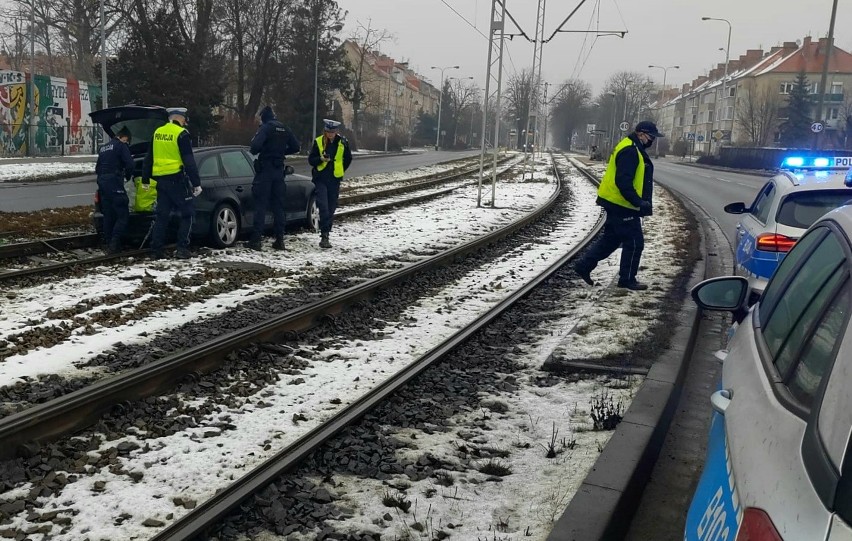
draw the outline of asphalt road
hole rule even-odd
[[[725,336],[729,323],[728,315],[723,313],[706,313],[702,318],[679,402],[658,458],[625,541],[674,540],[683,539],[686,514],[704,464],[711,414],[710,396],[721,376],[721,363],[714,356],[715,351],[725,346]],[[725,213],[722,208],[728,203],[740,201],[750,204],[769,176],[707,169],[667,160],[655,160],[655,178],[657,182],[687,198],[687,205],[697,218],[707,222],[704,228],[708,257],[706,262],[708,277],[730,274],[733,268],[732,246],[738,216]]]
[[[95,186],[95,175],[57,181],[20,183],[10,182],[0,183],[0,211],[11,212],[25,212],[50,208],[64,208],[92,204]],[[429,150],[429,151],[399,155],[356,155],[346,175],[348,179],[364,175],[405,170],[458,159],[467,156],[479,155],[479,150],[458,152]],[[288,159],[288,163],[294,167],[296,173],[310,175],[310,169],[305,158]],[[69,161],[58,158],[54,161]]]

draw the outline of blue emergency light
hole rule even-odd
[[[796,169],[826,170],[833,169],[847,169],[852,168],[852,156],[824,156],[812,157],[788,156],[783,160],[781,168],[789,170]]]

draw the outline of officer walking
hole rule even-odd
[[[640,121],[632,133],[617,144],[610,157],[605,173],[598,190],[597,204],[607,210],[603,234],[575,265],[575,271],[588,285],[594,285],[591,273],[598,263],[613,253],[618,247],[622,248],[617,287],[633,290],[645,290],[648,286],[635,279],[644,245],[641,217],[652,215],[653,165],[646,151],[652,146],[656,138],[664,137],[651,121]]]
[[[329,234],[332,227],[333,217],[337,207],[341,181],[352,160],[352,156],[348,141],[337,133],[341,123],[333,120],[324,119],[324,133],[315,139],[308,158],[308,162],[312,167],[312,180],[315,185],[316,197],[320,215],[320,226],[321,240],[319,246],[325,249],[333,247],[329,241]]]
[[[173,211],[179,213],[180,221],[177,237],[177,246],[176,257],[180,259],[190,259],[189,242],[194,216],[194,198],[200,195],[202,190],[197,166],[194,157],[189,133],[185,127],[188,121],[186,108],[168,108],[169,121],[154,132],[150,151],[145,160],[143,168],[143,189],[147,189],[150,178],[157,180],[157,198],[151,255],[153,259],[163,258],[163,249],[168,222]]]
[[[124,185],[124,180],[130,180],[134,171],[134,162],[129,147],[131,136],[130,130],[126,126],[121,128],[111,140],[99,147],[96,167],[97,181],[103,217],[103,229],[104,241],[107,246],[107,253],[118,253],[121,248],[121,240],[127,226],[129,218],[129,200]]]
[[[271,206],[273,212],[275,240],[272,247],[277,250],[284,250],[285,212],[285,203],[286,191],[284,161],[286,155],[298,153],[300,149],[299,143],[291,131],[277,120],[271,107],[266,105],[260,112],[261,125],[251,141],[250,152],[259,156],[255,161],[255,174],[252,187],[252,192],[254,203],[254,228],[248,247],[253,250],[261,251],[261,239],[264,229],[267,205]]]

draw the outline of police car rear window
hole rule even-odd
[[[804,229],[808,228],[826,213],[852,200],[852,190],[848,191],[807,191],[789,194],[782,203],[777,213],[776,222],[784,225]]]

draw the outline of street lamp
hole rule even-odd
[[[439,107],[437,123],[437,128],[435,150],[438,150],[440,145],[441,124],[442,102],[442,94],[443,90],[444,74],[445,70],[450,69],[458,69],[461,67],[457,65],[455,66],[443,67],[433,66],[429,69],[435,69],[440,70],[441,74],[439,89]]]
[[[722,89],[722,111],[723,113],[725,108],[724,106],[726,98],[726,86],[728,73],[729,57],[731,35],[732,27],[730,21],[722,18],[702,17],[702,21],[718,21],[725,22],[728,26],[727,44],[725,49],[726,55]],[[719,119],[720,115],[717,113],[715,116],[715,120]],[[721,127],[721,120],[719,120],[719,124]],[[720,139],[719,143],[721,143]]]
[[[667,76],[667,69],[679,69],[679,65],[667,66],[649,65],[648,68],[662,69],[664,73],[661,96],[660,100],[662,103],[665,99],[665,95]],[[658,158],[659,156],[659,137],[655,141],[655,151]],[[672,115],[672,127],[668,131],[670,137],[673,130],[674,115]]]
[[[100,0],[100,16],[101,58],[102,102],[102,108],[106,109],[108,104],[107,89],[107,67],[105,45],[105,0]]]
[[[313,112],[312,137],[317,136],[317,124],[318,92],[318,81],[319,61],[318,52],[319,54],[320,24],[319,12],[317,12],[316,22],[315,49],[315,66]],[[330,31],[338,32],[342,29],[343,25],[339,24],[331,26]],[[319,6],[319,2],[315,5]]]

